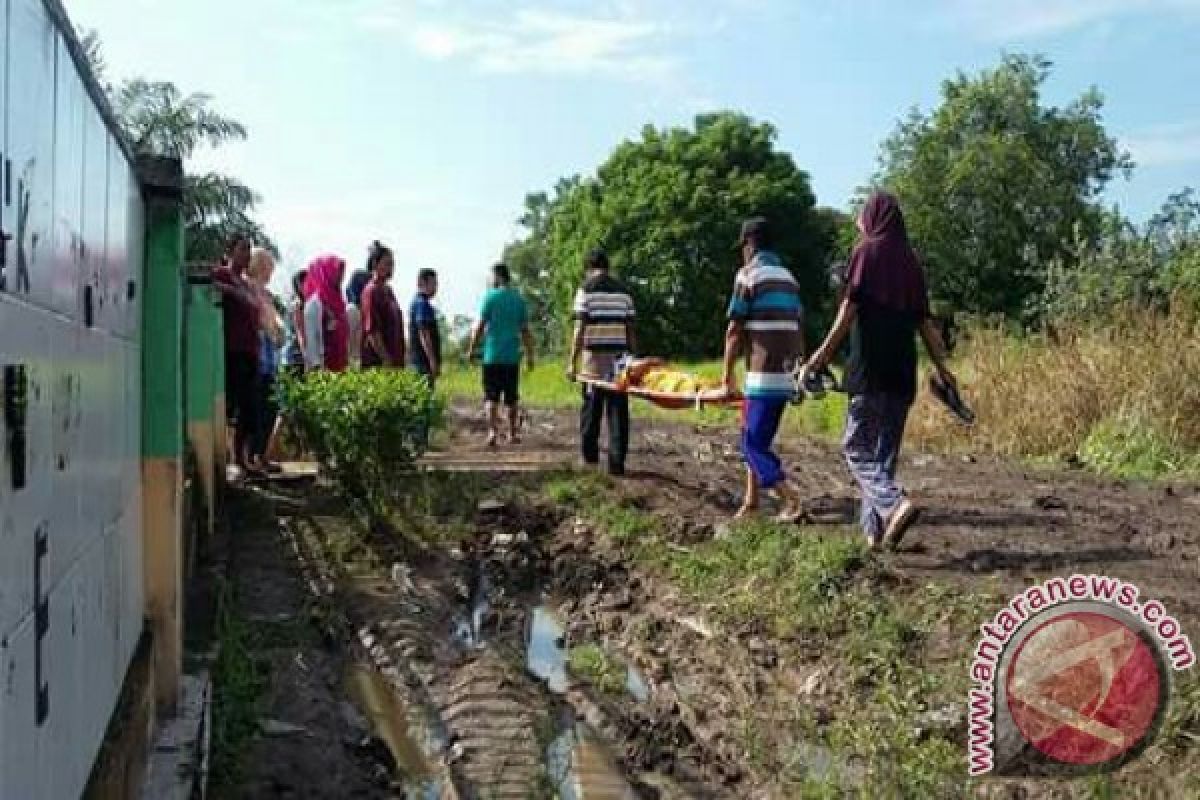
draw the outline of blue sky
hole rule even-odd
[[[873,171],[879,144],[909,107],[935,104],[941,81],[959,69],[972,71],[995,63],[1003,52],[1042,52],[1056,63],[1045,99],[1063,104],[1094,84],[1106,95],[1105,122],[1139,164],[1132,181],[1117,180],[1107,198],[1138,218],[1148,217],[1171,190],[1200,183],[1200,0],[673,0],[495,0],[65,0],[75,24],[100,31],[112,79],[138,75],[175,81],[184,91],[201,90],[250,129],[249,141],[200,155],[200,163],[238,175],[264,195],[260,216],[280,244],[289,270],[323,251],[337,252],[357,266],[374,237],[392,245],[398,256],[397,286],[407,292],[417,268],[432,265],[443,275],[441,305],[448,313],[473,312],[489,264],[519,231],[514,222],[526,192],[548,187],[561,175],[591,172],[620,140],[637,136],[643,124],[687,125],[698,111],[733,108],[777,125],[780,145],[809,173],[820,204],[841,207]]]

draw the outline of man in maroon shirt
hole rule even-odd
[[[394,273],[394,260],[390,249],[376,241],[371,249],[368,266],[372,272],[372,277],[362,296],[362,331],[363,337],[361,357],[363,367],[387,367],[402,368],[405,363],[405,346],[402,313],[393,292],[388,283]]]
[[[224,262],[212,271],[213,286],[221,295],[224,325],[227,418],[234,428],[232,449],[235,465],[247,473],[258,473],[250,464],[250,450],[259,420],[257,392],[258,360],[261,341],[262,311],[258,295],[244,274],[250,261],[251,245],[245,234],[235,234],[229,241]]]

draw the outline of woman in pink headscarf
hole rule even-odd
[[[335,372],[345,371],[349,361],[349,322],[344,298],[341,287],[345,270],[345,262],[336,255],[322,255],[309,265],[303,291],[305,299],[304,314],[305,341],[304,346],[306,368],[310,370],[323,368]]]

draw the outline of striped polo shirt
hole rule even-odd
[[[635,314],[633,301],[625,286],[606,272],[587,279],[576,294],[574,304],[574,317],[584,326],[583,341],[583,362],[582,369],[584,374],[607,379],[611,378],[617,358],[629,352],[627,329]]]
[[[752,262],[738,272],[728,310],[729,319],[743,323],[748,346],[745,394],[751,397],[790,397],[793,390],[791,372],[801,354],[801,326],[803,311],[795,279],[773,251],[759,251]]]

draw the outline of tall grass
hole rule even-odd
[[[968,433],[949,423],[926,392],[922,392],[909,424],[911,439],[918,447],[942,450],[970,448],[1006,456],[1057,459],[1077,458],[1098,471],[1132,477],[1200,473],[1200,321],[1192,310],[1179,308],[1169,315],[1121,313],[1102,326],[1080,327],[1018,337],[994,327],[973,330],[957,356],[957,370],[967,398],[979,417],[976,426]]]

